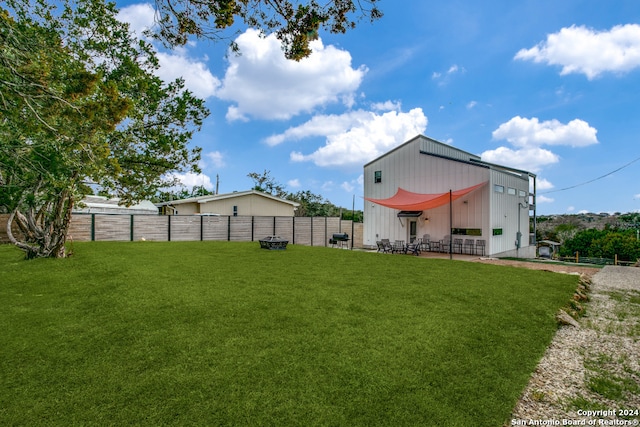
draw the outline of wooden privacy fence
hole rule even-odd
[[[73,241],[136,241],[140,240],[157,241],[194,241],[201,240],[256,241],[267,236],[275,235],[287,239],[290,243],[311,246],[329,246],[329,240],[334,233],[348,233],[353,243],[353,247],[362,248],[363,236],[362,223],[354,223],[334,217],[272,217],[254,216],[154,215],[92,214],[76,213],[72,217],[68,238]],[[6,227],[7,215],[0,215],[0,242],[7,242]]]

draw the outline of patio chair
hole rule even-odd
[[[422,239],[421,242],[421,250],[425,251],[429,251],[431,250],[431,246],[430,235],[428,234],[424,234]]]
[[[392,249],[393,249],[389,239],[382,239],[380,242],[382,246],[382,252],[385,253],[392,253]],[[380,250],[380,245],[379,247],[379,252]]]
[[[403,240],[395,240],[392,250],[393,253],[398,253],[403,252],[401,253],[406,253],[405,245]]]
[[[417,238],[419,239],[414,239],[412,243],[408,244],[405,249],[405,253],[411,253],[417,256],[421,253],[422,243],[422,239]]]
[[[439,243],[441,253],[442,252],[449,253],[451,244],[451,239],[450,235],[445,235],[443,239],[441,239]]]
[[[462,254],[463,252],[463,239],[461,238],[454,238],[453,241],[453,249],[452,247],[453,253],[457,253]]]
[[[474,252],[474,246],[475,244],[473,239],[465,239],[464,242],[464,253],[469,254],[473,254]]]
[[[477,241],[476,239],[476,244],[475,249],[476,255],[480,255],[479,254],[480,251],[482,256],[484,256],[485,255],[486,241],[482,239],[478,239]]]

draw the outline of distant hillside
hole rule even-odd
[[[581,213],[579,214],[545,215],[537,216],[537,236],[538,240],[548,239],[562,242],[567,236],[584,229],[597,229],[601,230],[605,228],[622,229],[636,229],[640,228],[640,213],[628,213],[624,214],[618,213],[613,214],[603,213]]]

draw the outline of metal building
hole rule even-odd
[[[428,234],[432,243],[431,250],[449,251],[492,256],[535,257],[535,175],[529,172],[482,161],[480,157],[422,135],[419,135],[364,166],[364,246],[375,248],[377,242],[385,239],[411,242]],[[460,243],[473,246],[453,248],[453,241]]]

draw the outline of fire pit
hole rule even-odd
[[[288,243],[288,240],[282,238],[278,236],[269,236],[259,240],[261,248],[271,250],[285,250]]]

